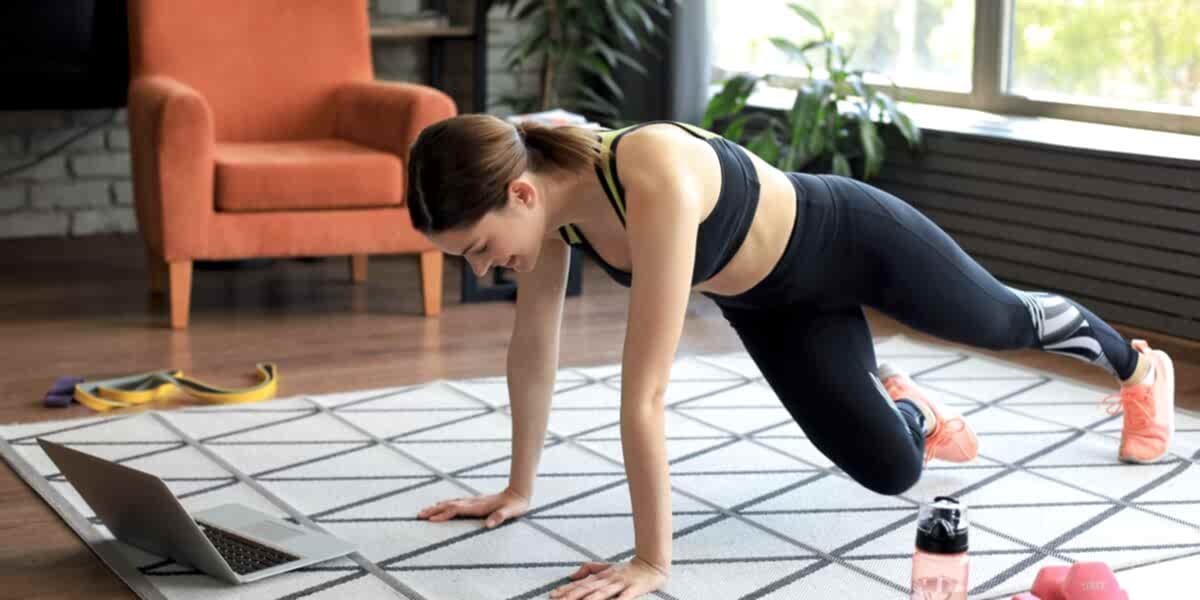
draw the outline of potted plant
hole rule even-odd
[[[799,45],[785,38],[769,38],[774,45],[807,67],[808,79],[798,90],[791,108],[781,116],[767,112],[746,110],[746,101],[759,83],[771,77],[766,75],[740,74],[730,77],[708,104],[702,126],[712,131],[717,122],[726,123],[721,135],[745,146],[764,160],[785,171],[819,171],[853,177],[852,163],[862,165],[858,170],[865,181],[879,173],[886,149],[880,133],[880,127],[894,126],[913,150],[919,148],[922,132],[897,105],[893,97],[866,84],[863,79],[864,69],[851,69],[848,65],[851,55],[835,42],[832,34],[812,11],[798,4],[788,4],[789,8],[818,29],[821,37]],[[808,55],[823,50],[825,78],[814,77],[814,67]],[[899,88],[893,82],[892,86],[899,98]]]
[[[612,75],[622,65],[646,76],[646,69],[632,56],[621,48],[650,52],[651,56],[660,57],[652,42],[665,36],[665,29],[657,19],[670,17],[675,0],[496,0],[495,5],[508,6],[508,16],[525,24],[523,35],[505,55],[506,67],[515,73],[532,60],[540,74],[538,90],[532,94],[506,95],[499,100],[517,112],[541,111],[556,107],[585,114],[597,121],[617,123],[623,92]]]

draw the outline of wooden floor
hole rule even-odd
[[[70,374],[100,378],[171,367],[219,385],[241,385],[251,381],[255,361],[275,361],[281,369],[281,396],[392,386],[445,378],[503,375],[513,311],[511,303],[458,304],[458,260],[447,260],[444,313],[438,318],[422,318],[416,256],[372,258],[368,284],[351,284],[348,258],[331,258],[313,262],[285,260],[254,270],[196,270],[189,331],[168,330],[166,304],[149,296],[145,262],[138,239],[123,236],[64,240],[0,241],[0,411],[0,423],[71,418],[93,414],[81,407],[62,410],[41,409],[40,398],[56,377]],[[10,469],[0,466],[0,598],[134,598],[61,521]],[[627,294],[590,262],[585,270],[583,296],[566,300],[560,365],[577,366],[620,362]],[[739,350],[741,345],[710,300],[694,294],[679,347],[680,355]],[[1125,335],[1143,337],[1172,354],[1176,363],[1179,405],[1200,410],[1200,345],[1119,327]],[[1071,359],[1032,350],[991,355],[1116,389],[1113,381],[1099,369]],[[876,338],[901,333],[926,341],[936,341],[871,311],[869,317]]]

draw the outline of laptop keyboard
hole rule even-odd
[[[234,572],[238,574],[246,574],[290,562],[298,559],[298,557],[263,545],[233,534],[198,523],[203,532]]]

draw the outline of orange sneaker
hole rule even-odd
[[[1102,403],[1107,406],[1107,414],[1114,415],[1123,410],[1124,415],[1122,432],[1118,455],[1120,461],[1128,463],[1154,463],[1165,455],[1174,432],[1174,374],[1172,361],[1165,352],[1152,350],[1144,340],[1132,340],[1132,347],[1148,359],[1154,370],[1154,381],[1150,384],[1123,385],[1119,393],[1106,397]],[[1119,397],[1119,404],[1109,401]]]
[[[924,462],[927,464],[933,458],[959,463],[974,461],[978,453],[978,438],[962,416],[930,400],[917,386],[908,375],[899,369],[886,363],[880,363],[879,368],[879,375],[888,394],[893,400],[906,399],[913,401],[925,407],[935,418],[935,424],[926,438]]]

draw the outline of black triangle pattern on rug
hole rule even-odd
[[[1158,465],[1128,465],[1115,462],[1120,420],[1097,407],[1103,391],[994,360],[895,338],[879,345],[879,358],[904,367],[931,393],[967,416],[981,437],[981,460],[971,465],[931,464],[918,485],[899,497],[877,495],[854,483],[814,448],[780,405],[745,353],[680,358],[673,369],[666,417],[674,531],[672,580],[655,598],[899,597],[907,592],[917,503],[936,494],[957,495],[971,507],[971,597],[1002,598],[1028,586],[1041,566],[1088,560],[1141,564],[1200,552],[1200,473],[1195,464],[1199,448],[1181,447]],[[74,493],[35,445],[41,435],[153,473],[166,481],[191,511],[226,501],[241,501],[281,517],[302,518],[359,546],[358,562],[342,559],[236,590],[242,597],[291,598],[381,594],[424,599],[545,597],[585,560],[622,561],[632,557],[632,523],[620,441],[620,368],[611,365],[561,370],[531,512],[490,531],[474,517],[433,524],[416,518],[418,510],[443,499],[500,491],[507,482],[511,456],[511,418],[504,379],[493,377],[290,400],[286,410],[223,408],[158,413],[187,437],[145,434],[136,439],[114,439],[104,428],[119,423],[125,432],[146,415],[1,427],[0,436],[64,497]],[[192,569],[131,550],[128,556],[164,597],[192,595],[207,578]],[[1179,432],[1200,431],[1200,419],[1181,415]],[[77,497],[68,501],[103,529]],[[211,462],[199,477],[194,466],[202,458]],[[194,452],[199,459],[172,459],[179,452]],[[403,583],[399,588],[377,572]]]

